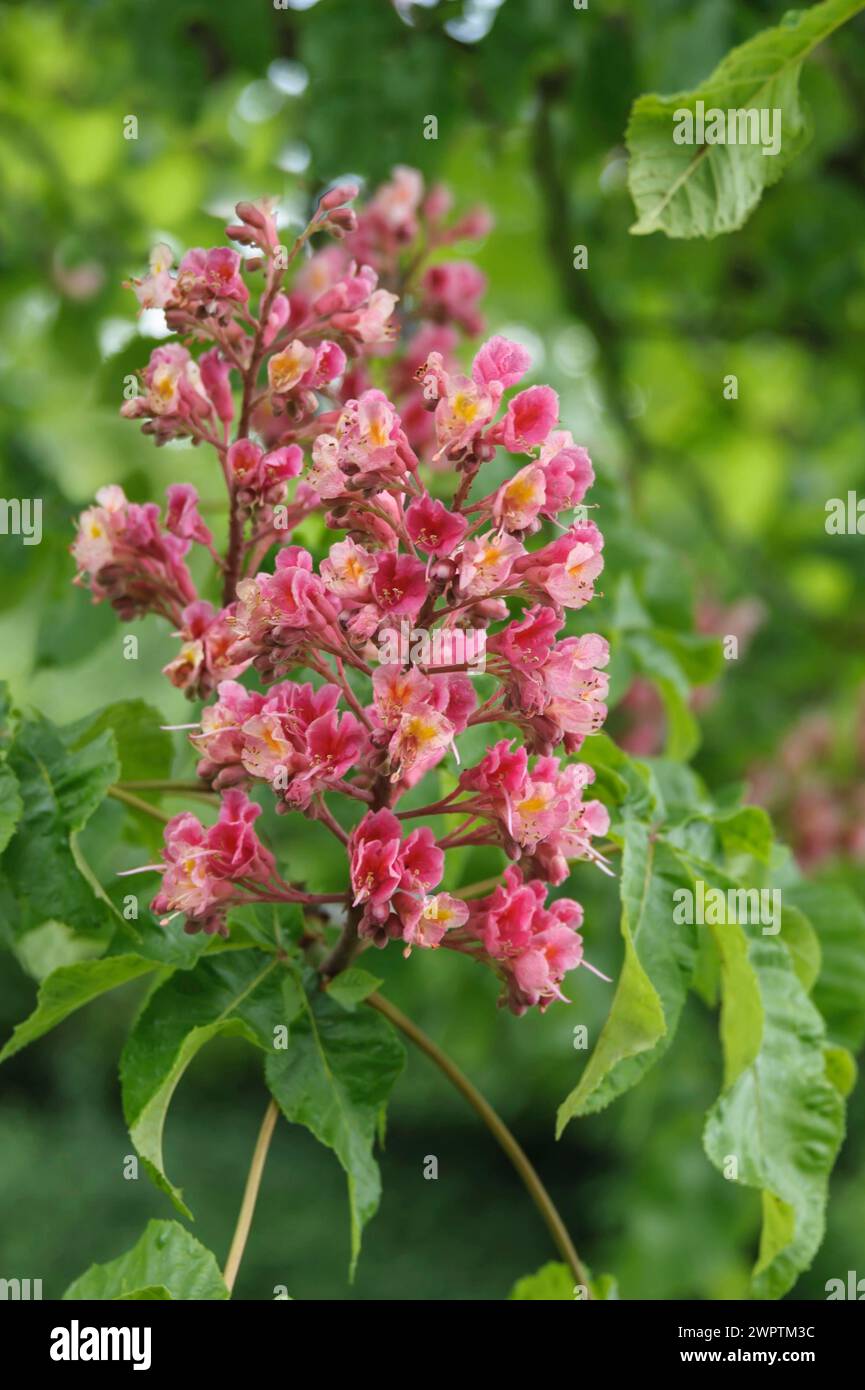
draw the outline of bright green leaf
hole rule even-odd
[[[151,1220],[140,1239],[127,1253],[108,1263],[93,1265],[66,1289],[63,1300],[99,1300],[168,1299],[188,1301],[224,1300],[230,1297],[213,1254],[176,1221]]]
[[[644,95],[633,104],[626,139],[630,156],[629,186],[639,218],[630,231],[644,235],[661,229],[671,238],[712,237],[741,227],[760,200],[764,189],[777,181],[807,141],[807,123],[798,93],[801,65],[816,46],[864,7],[863,0],[827,0],[808,9],[790,12],[777,27],[768,29],[731,51],[699,89],[670,96]],[[764,140],[737,143],[697,144],[698,131],[693,130],[694,143],[675,143],[676,113],[685,109],[694,114],[700,101],[705,113],[715,109],[766,112],[770,123]],[[763,153],[772,137],[770,112],[780,110],[779,148],[772,154]]]
[[[626,823],[620,890],[622,903],[621,929],[625,944],[624,963],[610,1012],[580,1081],[558,1110],[557,1133],[575,1116],[600,1110],[639,1080],[671,1043],[697,960],[697,937],[693,925],[677,925],[673,919],[673,892],[690,884],[690,878],[667,846],[656,841],[647,827],[634,820]]]
[[[755,936],[749,942],[749,960],[757,976],[764,1013],[763,1037],[758,1055],[724,1092],[708,1116],[704,1138],[706,1150],[714,1164],[724,1173],[731,1157],[737,1161],[736,1181],[762,1191],[764,1220],[758,1259],[753,1274],[754,1295],[759,1298],[778,1298],[788,1291],[811,1262],[823,1236],[828,1180],[844,1132],[843,1101],[825,1073],[823,1022],[797,978],[789,954],[779,942]]]
[[[79,1008],[108,991],[154,969],[156,963],[131,954],[92,960],[58,968],[44,982],[39,990],[36,1008],[27,1020],[18,1025],[0,1054],[1,1062],[45,1034]]]

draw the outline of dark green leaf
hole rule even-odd
[[[273,1047],[274,1029],[281,1021],[278,961],[253,950],[225,953],[204,959],[192,970],[178,971],[151,995],[124,1047],[120,1069],[124,1112],[132,1140],[157,1185],[170,1196],[179,1210],[188,1215],[181,1191],[166,1177],[162,1152],[164,1126],[171,1098],[187,1066],[206,1042],[218,1034],[238,1035],[262,1048]]]
[[[288,1051],[274,1053],[267,1061],[266,1072],[269,1087],[287,1119],[306,1126],[322,1143],[332,1148],[347,1174],[351,1220],[351,1268],[353,1273],[359,1252],[362,1229],[377,1209],[381,1191],[380,1174],[372,1153],[379,1114],[404,1063],[404,1048],[385,1019],[370,1008],[349,1012],[317,987],[317,977],[309,971],[303,981],[304,1006],[291,1021]]]

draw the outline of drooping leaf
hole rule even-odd
[[[749,940],[748,955],[758,981],[764,1016],[761,1045],[755,1058],[724,1091],[708,1117],[703,1140],[711,1161],[728,1177],[730,1159],[736,1160],[735,1180],[763,1194],[763,1227],[758,1259],[753,1272],[754,1295],[759,1298],[780,1298],[810,1264],[823,1236],[828,1180],[844,1131],[843,1100],[825,1073],[823,1022],[797,978],[789,953],[780,942],[753,934]]]
[[[626,824],[620,888],[622,904],[621,928],[625,943],[625,959],[610,1012],[579,1082],[559,1108],[556,1131],[559,1135],[572,1117],[600,1110],[634,1084],[662,1054],[672,1040],[697,961],[697,938],[695,926],[673,922],[673,892],[691,886],[691,879],[668,846],[655,838],[646,825],[630,819]]]
[[[204,1044],[219,1033],[239,1036],[262,1048],[273,1047],[274,1029],[281,1021],[277,958],[251,950],[224,953],[201,960],[195,969],[176,972],[150,996],[127,1041],[121,1057],[120,1072],[124,1113],[133,1143],[157,1186],[170,1196],[178,1210],[189,1216],[180,1191],[164,1173],[163,1134],[169,1103],[186,1068]]]
[[[863,0],[828,0],[788,15],[778,24],[731,51],[698,89],[669,96],[643,95],[633,104],[626,139],[630,156],[629,186],[638,216],[630,231],[642,235],[662,229],[669,238],[711,237],[740,228],[759,202],[764,189],[777,181],[807,141],[807,122],[798,91],[801,66],[810,53],[838,27],[864,8]],[[771,123],[765,129],[766,140],[737,143],[675,143],[674,132],[677,111],[696,113],[699,101],[705,110],[767,112],[780,111],[780,142],[775,154],[763,153],[772,140]]]
[[[388,1022],[370,1007],[349,1012],[317,986],[316,976],[307,972],[302,981],[302,1006],[290,1022],[289,1049],[275,1052],[268,1059],[265,1072],[271,1092],[288,1120],[303,1125],[335,1153],[347,1175],[351,1224],[351,1268],[352,1274],[359,1254],[362,1229],[377,1209],[381,1189],[380,1174],[372,1152],[379,1117],[404,1062],[404,1048]]]
[[[137,1243],[125,1254],[105,1264],[94,1264],[68,1287],[63,1296],[64,1300],[182,1300],[186,1301],[227,1300],[230,1295],[222,1277],[214,1255],[176,1221],[151,1220]]]
[[[718,963],[718,978],[720,990],[720,1033],[724,1063],[724,1086],[729,1087],[758,1054],[763,1035],[763,1010],[758,979],[748,956],[748,939],[743,925],[735,920],[721,923],[709,923],[701,928],[701,941],[713,941]],[[728,876],[714,866],[691,862],[680,850],[676,853],[694,883],[705,874],[707,886],[726,892],[733,884]]]
[[[155,969],[157,963],[133,954],[126,954],[81,962],[56,969],[40,987],[35,1010],[25,1021],[18,1025],[0,1053],[0,1061],[5,1060],[49,1031],[80,1007],[110,990]]]

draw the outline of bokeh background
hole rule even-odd
[[[144,501],[184,474],[176,449],[156,450],[118,416],[124,373],[143,364],[152,345],[121,282],[143,268],[151,244],[213,245],[236,199],[277,192],[297,215],[325,182],[351,172],[372,186],[400,162],[450,184],[460,204],[486,201],[497,224],[475,257],[489,277],[487,324],[532,346],[538,376],[561,392],[563,419],[594,457],[600,500],[633,519],[608,561],[608,575],[647,565],[658,611],[692,610],[700,630],[740,636],[740,657],[683,709],[673,710],[619,642],[610,729],[640,754],[701,734],[694,762],[713,788],[747,780],[811,874],[865,889],[865,578],[862,537],[826,535],[825,501],[865,487],[865,419],[861,410],[865,282],[865,26],[850,24],[808,63],[803,80],[814,123],[812,143],[739,233],[710,242],[631,237],[623,133],[636,95],[694,87],[733,45],[781,17],[783,3],[609,0],[577,13],[568,0],[287,1],[172,0],[0,5],[0,381],[3,496],[42,496],[45,536],[38,548],[0,537],[0,666],[18,700],[65,722],[124,695],[143,695],[173,722],[187,709],[158,673],[175,645],[154,620],[138,626],[143,659],[123,662],[116,618],[71,587],[70,519],[109,481]],[[724,1182],[702,1153],[699,1131],[722,1076],[714,1018],[692,997],[673,1048],[637,1090],[553,1140],[554,1113],[585,1061],[572,1042],[577,1022],[596,1035],[610,1001],[606,986],[581,972],[575,1005],[518,1021],[493,1009],[495,986],[456,958],[376,958],[391,995],[459,1061],[523,1139],[592,1268],[616,1273],[623,1298],[743,1298],[759,1226],[758,1196]],[[423,1058],[412,1054],[390,1110],[382,1208],[367,1232],[356,1284],[347,1286],[348,1228],[342,1172],[303,1130],[278,1127],[236,1296],[268,1299],[281,1284],[296,1298],[495,1299],[554,1254],[524,1191],[486,1133]],[[74,1275],[129,1248],[148,1216],[171,1216],[167,1200],[146,1182],[122,1179],[128,1150],[114,1062],[140,997],[134,985],[81,1012],[5,1067],[0,1082],[0,1253],[3,1273],[43,1278],[45,1297],[58,1297]],[[220,1040],[195,1060],[171,1108],[165,1151],[197,1216],[196,1235],[224,1258],[265,1097],[253,1056],[238,1042]],[[865,1267],[865,1107],[861,1084],[851,1096],[848,1137],[833,1178],[826,1242],[792,1297],[823,1298],[825,1280]],[[587,905],[589,957],[615,973],[620,954],[615,888],[585,873],[575,887]],[[0,985],[1,1034],[30,1011],[35,982],[8,957]],[[196,456],[190,479],[215,507],[220,490]],[[423,1180],[424,1157],[439,1157],[438,1181]],[[588,270],[573,269],[574,245],[588,247]],[[138,140],[122,138],[126,116],[138,117]],[[726,375],[738,376],[738,400],[724,399]],[[438,139],[423,139],[426,116],[438,117]],[[98,819],[87,833],[96,844],[109,827]]]

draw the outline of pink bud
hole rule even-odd
[[[327,226],[336,236],[340,237],[355,231],[358,224],[357,216],[353,209],[347,208],[337,208],[327,220]]]
[[[357,197],[359,190],[357,185],[349,183],[335,186],[323,195],[319,202],[318,211],[328,211],[335,209]]]

